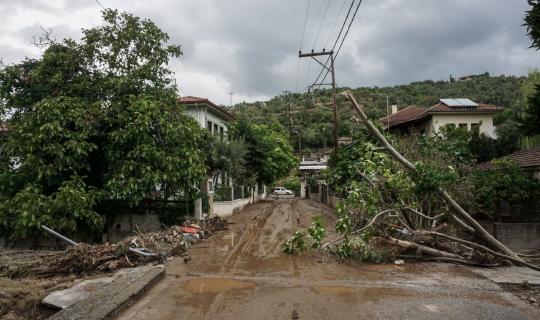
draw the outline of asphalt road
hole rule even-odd
[[[328,208],[310,200],[283,199],[259,203],[232,217],[229,230],[223,231],[190,249],[191,261],[187,264],[181,259],[171,260],[166,267],[167,276],[131,306],[119,315],[118,319],[325,319],[539,319],[539,314],[510,294],[503,291],[491,281],[474,274],[462,267],[449,264],[423,263],[407,263],[403,266],[362,264],[353,262],[341,263],[310,254],[292,256],[281,253],[283,242],[297,229],[309,226],[311,217],[320,213],[329,227],[333,224],[334,213]]]

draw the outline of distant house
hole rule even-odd
[[[539,146],[526,150],[518,151],[502,158],[503,159],[510,160],[522,169],[523,171],[540,180],[540,146]],[[493,168],[492,160],[479,164],[479,168],[485,170],[489,170]]]
[[[380,119],[385,129],[390,131],[407,133],[412,132],[416,132],[430,136],[435,135],[441,127],[448,125],[452,125],[472,131],[476,131],[495,139],[497,138],[496,129],[493,123],[493,117],[496,113],[501,112],[503,108],[487,104],[479,104],[467,99],[441,99],[437,104],[429,108],[425,108],[416,106],[410,106],[398,111],[394,107],[391,115]]]
[[[190,96],[180,97],[178,101],[185,108],[186,112],[196,120],[202,128],[208,129],[211,133],[224,135],[228,129],[227,123],[235,119],[234,115],[232,114],[223,107],[217,105],[205,98]]]

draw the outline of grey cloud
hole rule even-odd
[[[527,1],[489,0],[464,0],[444,1],[422,0],[381,0],[364,2],[336,63],[337,82],[342,86],[391,85],[427,79],[447,79],[451,73],[455,76],[487,71],[493,74],[525,74],[528,68],[540,65],[540,53],[528,48],[529,44],[522,22]],[[231,90],[242,96],[272,96],[283,90],[295,90],[297,60],[307,1],[267,0],[200,0],[168,0],[154,1],[102,0],[103,5],[133,12],[138,15],[152,19],[171,36],[171,42],[181,43],[184,55],[180,60],[185,69],[226,79],[231,88],[224,88],[223,100],[217,103],[229,103],[225,89]],[[329,37],[329,30],[343,1],[333,0],[317,43],[313,46],[327,0],[312,0],[303,46],[303,50],[320,49]],[[27,0],[15,5],[0,4],[0,10],[22,10],[30,8],[47,11],[56,10],[61,16],[87,6],[98,6],[91,0],[64,1],[60,8],[47,5],[47,1]],[[52,26],[58,36],[68,35],[76,38],[81,26]],[[302,60],[299,89],[309,83],[305,81],[309,63]],[[311,62],[311,79],[318,73],[318,66]],[[17,31],[21,37],[27,37],[33,29]],[[330,44],[337,33],[334,29]],[[182,74],[176,75],[181,83]],[[345,11],[351,1],[347,0]]]

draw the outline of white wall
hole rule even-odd
[[[185,105],[186,113],[195,119],[199,124],[203,128],[207,128],[207,122],[210,121],[214,124],[218,124],[218,133],[219,131],[219,127],[223,127],[226,133],[228,129],[227,125],[228,119],[223,118],[222,116],[207,106],[203,104],[199,105]]]
[[[436,132],[442,127],[448,124],[455,124],[457,128],[461,123],[467,124],[467,128],[470,132],[471,128],[471,124],[478,123],[480,124],[479,132],[485,134],[488,136],[495,139],[497,138],[496,130],[493,124],[493,114],[456,114],[452,113],[450,114],[433,114],[431,121],[432,122],[425,124],[434,130],[426,130],[426,133],[431,136]]]
[[[211,204],[211,216],[218,216],[223,218],[231,216],[236,213],[240,211],[246,207],[250,204],[266,199],[267,196],[266,191],[266,186],[264,186],[264,192],[259,195],[256,187],[254,191],[255,197],[251,196],[247,198],[239,199],[232,201],[216,201]]]

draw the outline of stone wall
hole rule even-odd
[[[494,236],[503,243],[512,249],[517,250],[523,250],[540,249],[540,223],[495,223],[493,226]]]

